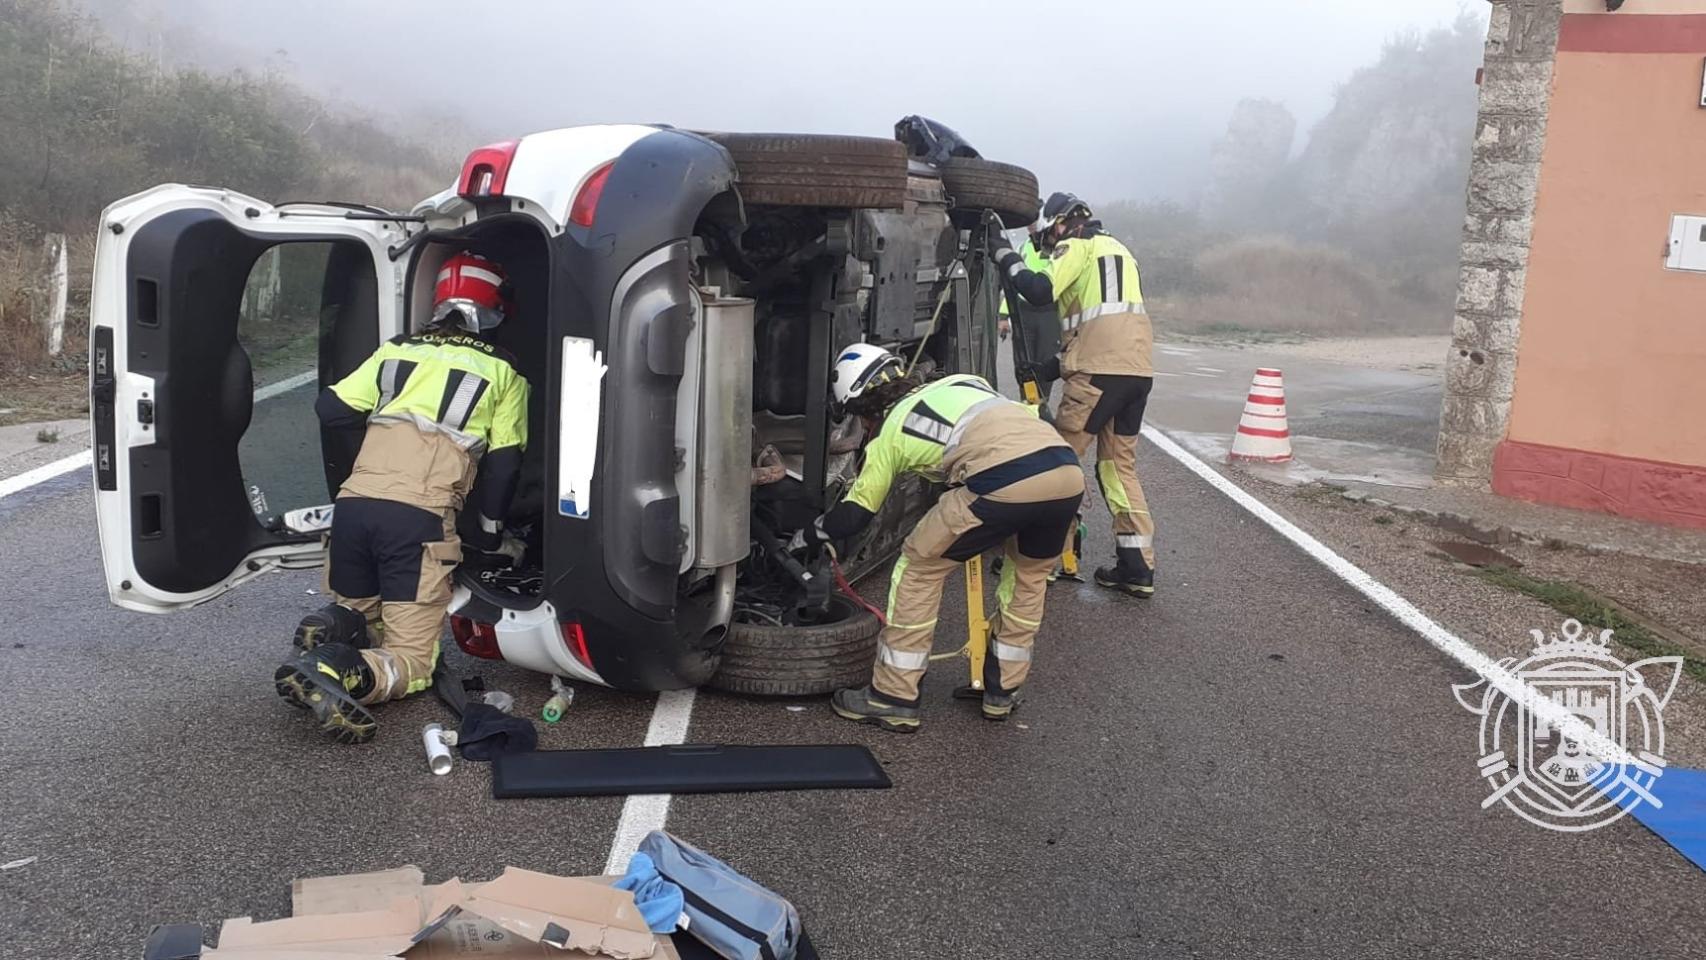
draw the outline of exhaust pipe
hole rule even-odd
[[[704,649],[711,649],[722,643],[728,632],[733,610],[736,588],[737,564],[729,564],[718,568],[715,576],[712,601],[708,617],[709,626],[701,637],[700,646]]]

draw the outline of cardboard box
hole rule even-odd
[[[226,921],[221,930],[218,948],[203,955],[218,960],[307,960],[314,957],[342,960],[465,960],[471,958],[609,957],[615,960],[680,959],[668,938],[650,933],[629,892],[612,889],[609,878],[566,878],[508,867],[496,880],[472,885],[455,879],[429,886],[419,868],[407,866],[380,872],[296,880],[292,886],[293,917],[259,924],[246,917]]]

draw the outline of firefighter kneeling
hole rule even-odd
[[[352,473],[339,490],[331,531],[326,586],[335,602],[303,618],[294,640],[301,653],[274,674],[277,694],[310,711],[320,728],[339,742],[363,742],[375,733],[371,705],[420,692],[431,686],[455,568],[463,556],[455,520],[472,487],[479,528],[469,534],[470,546],[494,557],[518,560],[522,545],[503,534],[502,522],[516,489],[527,435],[528,385],[506,353],[488,340],[508,308],[507,284],[500,266],[471,254],[457,254],[438,272],[433,323],[427,330],[391,339],[356,370],[321,394],[316,409],[324,426],[334,431],[363,431]]]
[[[945,580],[964,562],[1002,544],[1006,552],[998,590],[999,610],[992,622],[982,707],[986,719],[1005,720],[1031,665],[1033,642],[1042,620],[1047,579],[1082,500],[1085,482],[1075,453],[1054,429],[1038,419],[1036,409],[1001,397],[986,381],[971,375],[954,375],[926,383],[917,373],[906,374],[901,360],[881,348],[858,343],[841,352],[831,382],[837,403],[866,422],[865,463],[845,499],[802,534],[801,540],[846,541],[869,524],[900,474],[915,473],[950,486],[907,538],[892,574],[887,614],[870,685],[836,692],[831,703],[838,716],[900,732],[913,732],[920,726],[919,689],[928,665]]]

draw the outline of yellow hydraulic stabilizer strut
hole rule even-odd
[[[981,554],[964,563],[966,580],[968,639],[965,645],[950,653],[932,655],[929,660],[938,661],[966,656],[969,665],[970,681],[968,685],[957,688],[953,695],[959,699],[980,699],[985,688],[983,670],[988,651],[989,624],[985,606],[983,576],[983,560]]]
[[[974,556],[965,565],[967,608],[968,638],[966,650],[970,671],[970,686],[979,692],[984,689],[984,665],[988,650],[988,639],[989,627],[984,600],[983,561],[982,556]]]
[[[1074,527],[1061,556],[1061,566],[1060,577],[1083,583],[1080,567],[1080,563],[1086,526],[1080,517],[1074,519]]]

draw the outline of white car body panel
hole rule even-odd
[[[155,443],[154,428],[138,418],[138,402],[156,397],[154,379],[129,373],[125,366],[128,356],[130,278],[128,264],[129,243],[143,224],[174,211],[193,209],[211,210],[250,233],[285,240],[300,236],[347,238],[367,245],[378,268],[379,337],[383,339],[399,333],[402,321],[396,292],[401,270],[388,257],[388,247],[405,237],[395,222],[344,220],[345,208],[291,205],[288,218],[270,204],[230,190],[169,184],[158,186],[115,203],[103,213],[97,246],[90,312],[91,340],[97,327],[111,328],[116,382],[113,455],[118,484],[116,490],[95,489],[97,524],[109,596],[117,606],[141,612],[164,613],[203,604],[272,569],[317,566],[324,552],[318,542],[269,546],[253,552],[220,583],[188,594],[165,591],[146,583],[137,572],[132,551],[132,492],[128,451]],[[263,386],[255,392],[258,403],[275,392]]]

